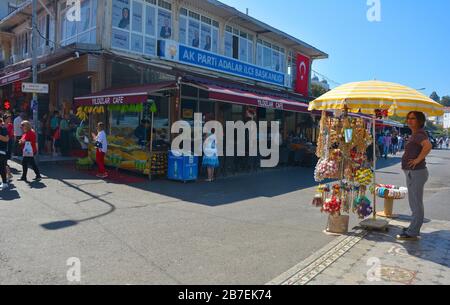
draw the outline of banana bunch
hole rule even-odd
[[[101,114],[105,113],[105,108],[102,106],[82,106],[77,108],[77,113],[76,115],[79,119],[83,120],[87,120],[90,113],[91,114]]]
[[[76,116],[81,120],[87,120],[88,118],[88,114],[84,111],[84,107],[78,107],[77,110]]]

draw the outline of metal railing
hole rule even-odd
[[[12,0],[8,2],[8,14],[10,14],[12,13],[18,8],[26,1],[24,0]]]

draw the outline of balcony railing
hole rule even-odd
[[[10,14],[12,13],[18,8],[26,1],[24,0],[13,0],[8,2],[8,14]]]

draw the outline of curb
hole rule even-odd
[[[339,237],[325,246],[303,261],[281,275],[266,284],[267,285],[306,285],[345,254],[351,249],[369,233],[361,229],[357,229],[356,231]]]

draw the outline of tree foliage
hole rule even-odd
[[[311,86],[312,96],[316,98],[317,98],[321,96],[327,92],[329,91],[326,89],[316,84],[312,84]]]

